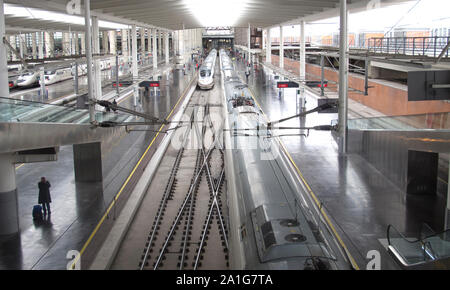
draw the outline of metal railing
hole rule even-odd
[[[443,57],[448,59],[449,55],[447,44],[450,42],[450,36],[442,37],[434,36],[436,37],[395,37],[373,38],[369,38],[367,41],[367,49],[373,53],[387,54],[402,55],[425,56],[437,58],[446,47],[447,49]]]
[[[432,263],[440,261],[439,267],[447,268],[450,255],[450,246],[449,235],[450,229],[447,229],[438,233],[432,231],[428,225],[423,224],[418,238],[408,238],[401,234],[394,226],[389,225],[387,229],[387,234],[388,248],[403,268],[416,268],[421,267],[425,269],[427,263]],[[430,269],[433,268],[430,264]]]

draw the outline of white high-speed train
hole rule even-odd
[[[53,69],[49,70],[46,70],[44,74],[44,84],[47,85],[53,84],[59,82],[73,78],[72,77],[72,68],[70,67],[64,67],[62,68]]]
[[[216,49],[212,49],[208,56],[207,57],[204,61],[199,70],[198,86],[202,89],[211,89],[214,85],[214,73],[217,54],[217,53]]]
[[[38,76],[39,76],[39,72],[32,71],[28,71],[23,73],[17,78],[17,86],[20,87],[29,87],[40,84],[39,83]]]
[[[100,70],[107,70],[111,69],[111,59],[105,59],[100,61]],[[78,76],[86,75],[87,73],[87,64],[78,64]],[[72,75],[76,74],[75,73],[75,65],[73,65],[72,68]]]
[[[325,211],[311,195],[303,181],[299,177],[280,140],[272,134],[272,130],[265,120],[255,102],[249,89],[236,72],[231,60],[224,50],[220,50],[220,59],[224,93],[223,108],[225,119],[224,137],[225,143],[225,173],[227,181],[227,196],[229,227],[228,235],[230,266],[232,270],[293,270],[306,269],[313,270],[352,269],[351,258],[328,222],[324,215]]]

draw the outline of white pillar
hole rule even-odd
[[[86,45],[85,38],[86,40],[85,33],[83,33],[82,32],[80,41],[81,43],[81,53],[79,54],[85,55],[86,53]]]
[[[45,32],[45,43],[46,57],[53,57],[54,55],[54,36],[53,32]]]
[[[349,67],[348,58],[348,19],[347,0],[341,0],[340,5],[340,41],[339,64],[339,107],[338,111],[339,125],[339,154],[347,154],[347,121],[348,107],[348,65]]]
[[[121,32],[121,39],[122,55],[124,56],[128,56],[128,45],[127,47],[128,41],[127,42],[128,37],[128,33],[127,29],[122,29]]]
[[[169,32],[165,32],[164,36],[165,44],[164,46],[165,50],[165,63],[168,64],[169,64]]]
[[[35,32],[33,32],[32,34],[31,32],[32,48],[32,58],[35,59],[37,58],[37,36]]]
[[[38,55],[39,59],[43,59],[44,57],[44,34],[41,30],[39,33],[38,31],[38,42],[39,40],[38,47]]]
[[[9,41],[12,47],[16,50],[17,50],[16,43],[16,37],[17,36],[13,35],[9,37]],[[17,59],[17,57],[15,53],[13,52],[11,52],[11,59],[12,61],[16,61]]]
[[[301,80],[305,80],[306,78],[306,50],[305,31],[305,22],[303,19],[300,24],[300,70],[299,75],[300,73],[300,78]]]
[[[79,53],[79,33],[77,32],[76,31],[73,35],[73,41],[72,39],[73,45],[73,51],[75,55],[78,55]]]
[[[157,30],[155,29],[152,30],[153,38],[153,67],[155,70],[158,66],[157,47]]]
[[[272,47],[271,46],[271,32],[270,34],[271,29],[269,28],[267,29],[266,38],[266,62],[270,64],[271,62],[272,55],[271,54]]]
[[[23,35],[21,34],[17,35],[19,36],[19,49],[20,55],[23,59],[24,55],[24,46]]]
[[[99,54],[100,52],[100,37],[99,32],[98,17],[96,16],[92,16],[92,34],[93,50],[93,54]]]
[[[70,45],[70,37],[69,33],[65,32],[63,32],[62,35],[62,46],[63,54],[64,56],[69,55],[70,55],[71,46]]]
[[[88,89],[89,106],[90,120],[91,124],[95,122],[95,104],[90,101],[95,101],[94,90],[94,84],[92,64],[93,64],[92,59],[92,45],[91,28],[90,5],[90,0],[84,0],[85,8],[85,39],[86,51],[87,67]]]
[[[247,42],[248,56],[248,62],[251,62],[251,27],[249,23],[248,28]]]
[[[152,39],[151,34],[152,36],[152,31],[151,29],[147,29],[147,51],[150,55],[152,52]]]
[[[102,40],[103,52],[104,54],[108,54],[110,52],[109,45],[109,31],[103,31],[102,34]]]
[[[137,55],[137,36],[136,25],[132,25],[131,33],[132,41],[132,73],[133,79],[137,79],[138,78],[138,74]]]
[[[279,67],[282,69],[284,69],[284,39],[283,30],[283,26],[280,26],[280,38],[279,55]]]
[[[117,53],[116,35],[116,31],[114,29],[113,31],[109,31],[109,45],[110,53],[114,55]]]
[[[7,46],[2,42],[4,41],[0,41],[0,96],[3,97],[9,97],[8,75],[7,58],[7,50],[8,52]],[[1,38],[2,40],[5,35],[5,24],[4,9],[3,0],[0,0],[0,40]]]
[[[143,56],[143,52],[144,54],[146,50],[145,47],[145,30],[144,28],[140,28],[140,50],[139,50],[141,53],[141,60]]]
[[[181,56],[183,60],[183,64],[185,61],[185,45],[184,41],[185,33],[184,25],[183,23],[183,28],[180,32],[179,30],[179,43],[180,41],[179,53]]]
[[[14,156],[10,152],[5,154],[0,154],[0,175],[0,235],[8,235],[17,233],[19,230],[18,201],[17,196],[16,175],[15,171]],[[0,4],[3,8],[3,3]],[[0,18],[4,18],[2,15]],[[8,89],[8,86],[4,87]],[[4,30],[4,25],[2,25]],[[0,20],[1,22],[5,22]],[[2,82],[3,84],[3,77]]]
[[[13,154],[0,154],[0,231],[0,235],[5,235],[17,233],[19,230],[18,207],[15,168],[13,161]],[[0,95],[3,97],[9,97],[8,75],[7,62],[7,48],[3,41],[0,41]],[[0,0],[0,40],[5,36],[5,28],[4,5],[3,0]]]
[[[162,52],[162,38],[161,31],[158,31],[158,56],[161,56]]]

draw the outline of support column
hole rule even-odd
[[[145,46],[145,30],[144,28],[140,28],[140,47],[139,51],[141,52],[141,59],[142,59],[145,52],[146,51]]]
[[[164,45],[165,51],[165,63],[168,64],[169,64],[169,32],[165,32],[164,36],[165,42],[165,47]]]
[[[137,36],[136,25],[132,25],[131,33],[132,39],[132,73],[133,79],[137,79],[138,78],[138,74],[137,55]]]
[[[266,41],[266,62],[270,64],[271,64],[272,55],[271,50],[272,50],[271,41],[271,32],[270,34],[271,29],[269,27],[267,30],[266,36],[267,34]]]
[[[283,26],[280,26],[280,37],[279,54],[279,67],[282,69],[284,69],[284,39],[283,30]]]
[[[19,230],[18,205],[17,198],[17,192],[15,170],[12,154],[0,154],[0,231],[0,235],[16,234]],[[9,97],[8,75],[7,64],[7,48],[3,41],[0,41],[0,95],[3,97]],[[5,36],[5,28],[4,5],[3,0],[0,0],[0,40]]]
[[[158,65],[157,48],[157,30],[155,29],[154,28],[152,32],[153,36],[153,68],[156,69],[157,69]]]
[[[103,178],[102,173],[101,142],[94,142],[96,143],[80,144],[73,145],[73,154],[74,164],[75,182],[102,182]]]
[[[88,90],[89,108],[90,122],[93,123],[95,122],[95,104],[91,101],[95,101],[94,91],[94,85],[93,74],[92,63],[93,65],[92,58],[91,26],[90,5],[90,0],[84,0],[85,8],[85,38],[86,52],[87,68]]]
[[[152,31],[151,29],[147,29],[147,51],[150,55],[152,52],[152,46],[151,44],[152,40],[151,35]]]
[[[86,53],[86,40],[85,42],[86,38],[85,33],[83,33],[82,32],[80,41],[81,43],[81,53],[79,54],[85,55]]]
[[[16,44],[16,37],[17,36],[13,35],[9,37],[9,41],[11,45],[14,49],[17,49]],[[11,59],[12,61],[16,61],[17,59],[17,57],[15,53],[13,52],[11,52]]]
[[[108,40],[109,31],[103,31],[102,34],[102,40],[103,52],[104,54],[108,54],[110,52],[109,45],[109,38]]]
[[[17,35],[19,36],[19,49],[20,55],[23,59],[24,57],[24,46],[23,35],[21,34]]]
[[[79,34],[77,31],[75,34],[74,44],[75,42],[75,54],[78,55],[80,54],[79,39]]]
[[[37,58],[37,41],[36,37],[37,37],[35,32],[33,32],[32,34],[31,32],[32,48],[32,58],[35,59]]]
[[[70,48],[71,50],[70,41],[70,37],[69,33],[65,32],[63,32],[62,37],[62,45],[63,55],[65,56],[70,55]]]
[[[300,71],[300,79],[302,80],[306,80],[306,54],[305,27],[305,22],[303,19],[300,24]]]
[[[247,42],[248,54],[248,61],[250,64],[251,60],[251,51],[250,53],[251,47],[251,27],[249,23],[248,28]]]
[[[347,20],[348,16],[347,4],[347,0],[340,0],[340,41],[339,64],[339,108],[338,112],[339,124],[339,144],[339,154],[347,154],[347,129],[348,99],[348,30],[348,24]]]
[[[54,36],[53,32],[45,32],[45,44],[46,56],[47,58],[55,56],[54,55]]]
[[[93,52],[95,54],[99,54],[100,52],[100,37],[99,32],[98,17],[96,16],[92,16],[92,34]]]
[[[121,47],[122,55],[124,56],[128,56],[128,40],[127,42],[128,36],[128,31],[126,29],[122,29],[121,32]]]
[[[162,54],[162,36],[160,31],[158,31],[158,56],[161,56]]]
[[[99,100],[103,99],[102,98],[101,72],[100,60],[98,59],[93,58],[93,62],[94,68],[93,72],[94,84],[93,83],[94,89],[94,99]],[[98,22],[98,18],[94,15],[92,18],[92,43],[93,45],[92,54],[96,54],[94,55],[100,54],[100,38]]]
[[[71,34],[71,53],[72,55],[76,55],[76,42],[77,38],[76,37],[77,33],[73,32]]]
[[[44,57],[44,34],[41,30],[39,33],[38,31],[38,42],[39,40],[38,47],[38,55],[39,59],[43,59]]]
[[[16,176],[13,154],[9,153],[10,154],[0,154],[0,172],[2,173],[0,176],[0,235],[7,235],[14,234],[19,232],[19,226],[18,203],[17,195]],[[0,4],[3,8],[2,2]],[[1,46],[4,47],[3,43]],[[3,77],[2,82],[3,84]]]
[[[109,31],[109,45],[110,53],[114,55],[116,55],[117,51],[116,36],[116,32],[114,29],[113,31]]]
[[[185,32],[184,25],[183,23],[183,27],[181,31],[180,30],[178,35],[179,37],[179,53],[182,59],[183,63],[185,63],[185,55],[184,57],[185,51],[184,34]]]

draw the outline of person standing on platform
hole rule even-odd
[[[117,103],[115,99],[114,98],[112,104],[114,105],[113,109],[114,113],[117,113],[117,108],[116,110],[117,104]]]
[[[43,211],[45,216],[46,215],[48,211],[49,216],[51,212],[50,207],[51,199],[49,187],[50,189],[51,185],[48,180],[47,182],[46,177],[41,177],[41,181],[38,183],[39,193],[38,199],[38,203],[42,205]]]

